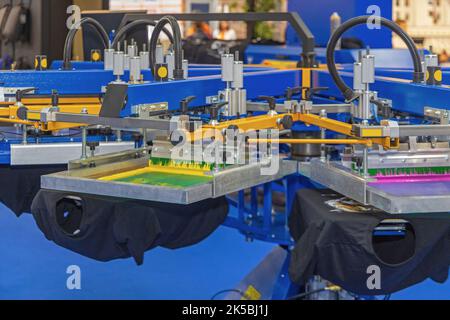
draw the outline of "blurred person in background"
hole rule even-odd
[[[230,26],[228,22],[224,21],[223,21],[219,23],[219,29],[215,30],[213,35],[214,39],[222,40],[227,41],[236,40],[237,38],[236,32]]]
[[[446,50],[444,49],[439,56],[439,62],[442,64],[448,63],[450,59],[450,57]]]
[[[210,27],[208,23],[204,22],[195,22],[197,23],[191,25],[191,27],[187,30],[187,34],[186,34],[188,38],[198,40],[208,40],[212,39],[212,32]]]

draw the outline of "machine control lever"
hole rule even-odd
[[[382,117],[387,119],[391,117],[392,115],[392,107],[391,103],[387,100],[383,99],[376,99],[372,98],[370,102],[374,104],[378,107],[379,115],[380,113]]]
[[[17,90],[16,93],[16,102],[21,102],[25,94],[30,93],[37,90],[37,88],[26,88],[28,89]]]
[[[188,113],[189,109],[189,105],[192,101],[196,99],[196,97],[194,96],[189,96],[184,99],[180,101],[180,110],[183,115],[186,115]]]
[[[52,90],[51,99],[51,103],[52,107],[58,107],[59,103],[59,96],[57,91],[56,90]]]
[[[302,87],[303,90],[305,90],[305,96],[306,100],[310,101],[313,95],[322,91],[325,91],[329,89],[328,87]]]
[[[276,99],[274,97],[270,96],[259,96],[257,99],[261,101],[266,101],[269,105],[269,110],[271,111],[275,111],[276,109]]]
[[[302,93],[303,87],[298,86],[296,87],[292,87],[294,88],[288,87],[286,90],[286,99],[287,101],[291,101],[293,97],[294,96]]]
[[[228,104],[228,102],[221,102],[212,105],[210,111],[211,120],[218,120],[219,112],[220,109]]]

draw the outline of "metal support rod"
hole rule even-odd
[[[268,144],[267,147],[266,154],[268,159],[271,159],[272,157],[272,144],[274,143],[274,139],[269,139],[267,140],[271,140],[266,143]],[[268,130],[269,137],[270,136],[272,135],[272,130]],[[276,142],[275,143],[276,145]]]
[[[445,125],[431,124],[432,125],[424,124],[419,125],[400,125],[396,128],[398,128],[398,132],[395,137],[425,136],[450,136],[450,125],[444,124]],[[361,132],[365,129],[375,129],[384,130],[387,126],[369,126],[366,121],[366,124],[362,123],[361,125],[355,124],[353,126],[357,132]]]
[[[143,149],[147,149],[148,145],[147,142],[148,144],[148,138],[147,129],[143,129],[142,134],[143,145]]]
[[[450,135],[450,125],[400,125],[399,128],[399,137],[420,136],[446,136]]]
[[[341,145],[339,144],[348,145],[364,145],[371,146],[372,142],[369,140],[347,139],[248,139],[248,143],[266,143],[289,144],[310,144]]]
[[[326,110],[327,114],[340,113],[348,113],[351,111],[352,105],[348,104],[312,104],[312,110],[310,110],[310,113],[315,114],[319,114],[321,110]],[[248,101],[247,104],[247,110],[256,112],[259,111],[266,111],[270,108],[268,104],[264,102],[252,102]],[[284,104],[276,104],[276,111],[280,113],[288,112]]]
[[[28,128],[26,124],[22,125],[22,144],[26,145],[27,143],[28,135],[27,137],[27,132]]]
[[[368,166],[369,162],[368,153],[368,148],[366,145],[363,150],[363,174],[364,178],[368,178],[369,177]]]
[[[320,157],[321,160],[324,161],[326,160],[326,146],[325,144],[321,144]],[[320,128],[321,134],[321,139],[324,140],[326,139],[326,129],[324,128]],[[327,118],[327,114],[326,110],[321,110],[320,115],[323,118]]]
[[[144,128],[162,130],[170,130],[170,120],[152,119],[128,118],[112,118],[100,117],[97,115],[80,114],[57,112],[49,112],[45,115],[46,119],[42,119],[42,113],[32,111],[28,111],[28,114],[39,114],[41,117],[41,121],[46,123],[53,122],[60,122],[77,123],[81,125],[101,125],[111,127],[111,128],[131,129],[135,130]]]
[[[87,127],[82,127],[82,145],[81,160],[86,160],[87,158]]]
[[[121,130],[117,130],[116,133],[116,142],[122,142],[122,134]]]
[[[217,173],[220,171],[220,146],[218,141],[216,141],[215,144],[216,144],[215,149],[215,167],[214,172]]]
[[[263,221],[263,227],[264,231],[270,231],[270,230],[272,223],[272,213],[273,209],[272,202],[272,184],[270,183],[265,183],[263,187],[264,196]]]

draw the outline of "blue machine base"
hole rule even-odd
[[[94,261],[59,247],[44,238],[30,215],[24,215],[18,219],[1,204],[0,209],[0,299],[209,299],[216,293],[225,289],[232,289],[254,269],[273,249],[274,245],[257,241],[249,243],[235,230],[222,227],[207,239],[196,246],[173,251],[164,249],[158,249],[148,252],[145,257],[145,264],[138,268],[131,259],[104,263]],[[450,299],[450,281],[443,285],[438,285],[430,280],[412,288],[393,295],[391,299]],[[74,264],[81,268],[82,289],[78,291],[71,291],[66,288],[67,277],[66,268]]]

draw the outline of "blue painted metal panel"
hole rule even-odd
[[[284,46],[268,45],[251,45],[247,47],[245,54],[245,62],[249,64],[261,64],[265,59],[291,61],[298,61],[302,52],[302,47],[298,45],[296,46],[290,46],[282,45]],[[336,61],[339,63],[354,63],[354,55],[350,51],[352,50],[338,50],[336,53]],[[317,62],[322,63],[326,63],[326,48],[315,48]]]
[[[253,63],[258,64],[267,59],[273,60],[294,61],[298,61],[302,50],[301,46],[281,46],[259,45],[250,45],[247,49],[245,55],[245,61],[250,64]],[[408,50],[400,49],[371,49],[372,53],[376,56],[375,62],[377,68],[409,68],[413,65],[411,57]],[[359,50],[349,50],[337,50],[335,54],[335,59],[338,64],[353,64],[358,58]],[[322,63],[326,63],[326,48],[315,48],[317,62]]]
[[[371,49],[371,53],[375,56],[375,68],[413,68],[413,63],[412,58],[410,52],[406,49]],[[353,63],[358,60],[359,52],[361,50],[341,50],[336,53],[336,62],[341,64],[346,63]],[[342,60],[342,54],[344,53],[349,56]],[[430,51],[425,50],[424,53],[428,53]]]
[[[62,71],[48,70],[46,71],[16,71],[12,72],[8,71],[0,71],[0,80],[6,87],[28,87],[32,86],[38,88],[40,94],[49,94],[54,88],[61,94],[97,94],[101,92],[101,87],[114,80],[114,77],[111,71],[99,70]]]
[[[206,101],[206,97],[217,95],[219,90],[225,89],[225,85],[222,81],[220,76],[212,76],[208,77],[202,77],[180,81],[160,83],[152,83],[130,86],[128,93],[128,103],[122,114],[127,115],[129,114],[133,105],[155,102],[168,102],[170,110],[175,110],[179,108],[179,102],[187,96],[195,96],[198,98],[191,104],[192,107],[205,105]],[[284,93],[285,89],[289,86],[297,86],[301,84],[301,75],[299,71],[295,70],[287,71],[267,71],[248,73],[244,75],[245,86],[247,90],[247,95],[249,99],[254,99],[261,95],[279,95]]]
[[[376,77],[376,82],[370,86],[372,90],[379,92],[381,98],[392,99],[394,109],[418,115],[423,115],[424,107],[426,106],[438,108],[449,109],[448,101],[450,97],[450,88],[445,86],[430,86],[419,84],[414,84],[406,80],[381,77]],[[332,80],[328,72],[322,71],[315,71],[313,74],[313,80],[314,86],[323,86],[331,88],[321,95],[337,97],[342,99],[342,96]],[[346,72],[340,73],[347,85],[352,86],[353,80],[353,74]]]
[[[216,66],[212,67],[202,67],[198,66],[194,68],[189,67],[189,77],[192,78],[205,76],[216,75],[220,75],[222,71],[220,66]],[[245,66],[244,68],[244,72],[254,72],[267,71],[274,70],[273,68],[265,67],[253,67]]]
[[[78,61],[72,61],[71,64],[72,64],[72,68],[76,70],[91,70],[93,69],[98,70],[103,70],[104,68],[104,63],[102,62],[79,61]],[[63,64],[63,60],[56,60],[54,61],[53,61],[49,69],[56,70],[62,69]]]
[[[376,75],[378,76],[403,79],[411,80],[412,78],[413,69],[394,69],[383,68],[379,69],[376,69]],[[448,68],[443,68],[442,76],[442,80],[443,84],[450,85],[450,69]]]
[[[56,90],[61,94],[100,94],[102,88],[115,79],[111,71],[99,69],[85,69],[81,68],[80,70],[65,71],[61,70],[36,71],[32,70],[14,71],[0,71],[0,82],[9,87],[38,87],[38,94],[49,94],[52,90]],[[221,74],[221,69],[217,66],[207,66],[201,67],[197,66],[190,69],[189,72],[191,78],[201,77]],[[274,70],[270,68],[246,67],[244,72],[256,72]],[[154,80],[150,70],[143,70],[144,81],[150,81]],[[129,76],[129,72],[125,72],[123,80],[128,82]],[[86,65],[93,63],[87,62]]]
[[[220,66],[216,65],[190,64],[189,67],[189,71],[194,72],[192,76],[196,76],[198,71],[199,75],[210,75],[214,70],[214,74],[220,74],[221,70]],[[73,70],[104,70],[104,62],[76,61],[72,61],[72,66]],[[59,60],[54,60],[50,68],[52,70],[62,70],[63,61]],[[245,66],[244,70],[248,72],[253,71],[263,71],[261,67]],[[200,74],[203,70],[204,74]]]
[[[343,22],[358,15],[366,15],[368,7],[375,4],[380,7],[382,16],[392,20],[392,8],[393,10],[392,0],[379,0],[375,2],[372,0],[317,0],[313,1],[307,0],[296,0],[288,2],[288,10],[299,13],[316,38],[316,42],[318,46],[325,47],[329,39],[331,30],[330,23],[330,17],[334,12],[338,12]],[[346,37],[356,37],[361,39],[367,45],[373,48],[392,48],[392,33],[385,29],[377,30],[369,30],[366,26],[361,26],[353,29],[346,34]],[[288,28],[287,35],[287,43],[290,45],[295,45],[300,43],[292,28]]]
[[[300,46],[286,46],[264,45],[249,45],[245,52],[245,62],[251,64],[258,64],[262,63],[266,59],[295,61],[299,60],[302,49]]]

